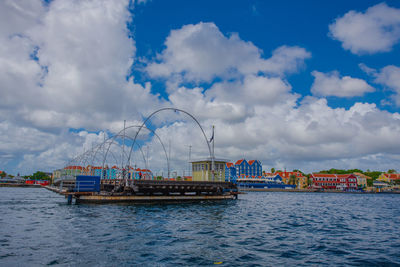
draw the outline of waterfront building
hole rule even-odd
[[[394,173],[382,173],[377,179],[377,181],[388,183],[393,183],[400,182],[400,174]]]
[[[296,187],[299,189],[303,189],[308,187],[308,178],[304,176],[301,172],[294,171],[290,172],[285,171],[283,172],[276,172],[272,175],[278,175],[282,177],[283,181],[285,184],[289,184],[291,182],[290,179],[293,176],[297,177],[296,178]]]
[[[115,165],[110,168],[106,165],[104,168],[100,166],[93,166],[89,165],[85,167],[79,166],[68,166],[63,169],[55,170],[52,176],[56,179],[65,176],[87,175],[92,176],[99,176],[103,179],[122,179],[124,175],[122,174],[126,173],[128,179],[142,179],[149,180],[154,179],[151,170],[146,169],[135,168],[130,167],[127,169],[122,169]]]
[[[379,193],[382,190],[386,189],[390,187],[388,183],[382,181],[374,180],[373,182],[373,186]]]
[[[246,177],[250,175],[250,166],[248,162],[244,159],[240,159],[235,163],[236,173],[238,177]]]
[[[211,168],[212,163],[211,159],[207,158],[202,160],[192,161],[192,180],[195,181],[212,181],[212,166]],[[223,159],[215,159],[214,162],[214,180],[217,181],[223,181],[225,178],[225,166],[228,161]]]
[[[68,176],[72,175],[72,176],[76,175],[80,175],[84,172],[84,168],[81,166],[67,166],[62,170],[64,170],[62,175],[66,175]]]
[[[230,162],[227,162],[225,165],[225,181],[235,181],[237,178],[236,172],[236,168],[234,164]]]
[[[264,179],[268,182],[272,183],[276,183],[280,184],[284,183],[283,180],[283,179],[279,174],[277,175],[263,176],[262,178]]]
[[[357,177],[353,174],[331,174],[317,173],[313,173],[310,177],[312,180],[312,187],[315,189],[321,189],[336,190],[349,191],[356,190],[357,188]]]
[[[357,178],[357,184],[359,188],[366,188],[367,186],[367,181],[368,179],[372,179],[372,178],[361,173],[354,173],[354,174]]]
[[[262,176],[262,166],[260,161],[258,160],[251,160],[248,162],[249,166],[249,174],[250,176],[254,176],[258,177]]]

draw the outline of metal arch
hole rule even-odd
[[[114,159],[118,166],[118,164],[117,161],[118,163],[117,157],[116,157],[114,152],[111,150],[109,152]],[[144,162],[145,161],[144,154],[141,147],[138,145],[139,148],[143,157]],[[103,173],[104,175],[103,170],[106,168],[102,168],[101,178],[102,176],[104,180],[105,177],[103,177]]]
[[[132,125],[127,127],[126,127],[120,131],[117,135],[114,136],[109,138],[108,140],[113,139],[117,136],[120,136],[121,138],[121,134],[124,130],[129,129],[134,127],[139,128],[140,128],[138,131],[142,130],[141,129],[141,128],[145,128],[146,129],[155,135],[158,139],[164,151],[167,162],[168,169],[169,167],[169,160],[167,152],[163,142],[162,141],[158,134],[157,134],[151,129],[147,127],[142,125],[143,126],[136,125]],[[134,144],[133,142],[132,147],[135,143],[135,141],[132,137],[126,136],[127,137],[134,141]],[[127,163],[129,163],[131,159],[131,155],[130,153],[128,159]],[[137,137],[138,133],[137,131],[135,138]],[[138,145],[138,146],[140,149],[142,148]],[[106,153],[107,155],[107,152]],[[142,153],[143,155],[143,152]],[[146,161],[145,162],[146,164]]]
[[[156,136],[160,142],[162,146],[166,157],[168,169],[169,167],[169,159],[167,154],[166,149],[160,137],[152,130],[145,126],[144,126],[133,125],[126,127],[123,129],[117,134],[102,143],[105,144],[107,141],[112,140],[109,146],[108,147],[103,159],[102,169],[104,169],[104,164],[107,157],[107,155],[112,143],[113,143],[115,138],[118,137],[122,137],[121,133],[125,130],[128,129],[135,127],[141,128],[136,132],[135,139],[129,136],[125,136],[134,141],[131,148],[133,148],[133,146],[135,143],[136,138],[138,135],[139,130],[143,128],[144,128],[148,130]],[[136,144],[139,148],[140,149],[146,165],[146,163],[147,163],[143,153],[142,149],[140,145]],[[127,162],[127,164],[130,163],[131,158],[131,154],[132,150],[131,149]],[[98,149],[96,152],[97,153]]]
[[[145,121],[142,124],[139,129],[136,133],[135,137],[132,144],[127,162],[131,161],[130,160],[133,149],[133,147],[136,141],[138,135],[141,130],[145,125],[148,120],[153,116],[158,113],[162,111],[169,110],[177,111],[185,113],[187,115],[193,119],[197,124],[201,130],[202,132],[208,147],[211,160],[213,160],[213,156],[211,150],[210,143],[202,127],[198,121],[194,116],[187,112],[183,110],[176,108],[162,108],[160,109],[155,111],[147,117]],[[214,164],[212,164],[212,177],[214,181]],[[169,165],[168,167],[168,174],[169,172]]]
[[[104,170],[104,167],[107,156],[110,151],[113,156],[113,152],[111,151],[110,150],[111,145],[115,143],[116,143],[115,138],[118,137],[123,137],[120,135],[116,135],[114,136],[108,140],[106,141],[112,141],[109,144],[109,145],[105,154],[104,154],[102,166],[102,170]],[[139,148],[141,152],[143,159],[146,165],[146,160],[144,154],[140,145],[138,144],[136,144]],[[133,140],[133,138],[128,136],[124,136],[126,137],[132,140]],[[118,162],[118,159],[117,161],[114,155],[114,159]],[[131,160],[127,161],[130,162],[130,161]]]

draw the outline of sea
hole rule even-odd
[[[340,266],[400,266],[400,194],[390,194],[259,192],[250,192],[240,195],[238,200],[211,202],[160,204],[68,204],[64,197],[42,188],[2,188],[0,190],[0,266],[206,266],[319,266],[323,265]]]

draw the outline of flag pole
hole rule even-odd
[[[211,139],[212,143],[212,167],[211,165],[212,169],[212,181],[215,181],[215,164],[214,147],[214,141],[215,143],[214,138],[215,138],[214,135],[214,131],[215,127],[213,124],[212,129],[212,135]]]

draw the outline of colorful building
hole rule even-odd
[[[356,190],[357,188],[357,177],[353,174],[329,174],[317,173],[313,173],[310,177],[312,180],[312,187],[315,189],[321,189],[336,190],[349,191]]]
[[[250,166],[248,162],[244,159],[240,159],[242,160],[238,160],[235,164],[236,171],[236,175],[239,177],[246,177],[250,175]]]
[[[125,174],[128,179],[144,179],[149,180],[154,178],[151,171],[147,169],[141,169],[139,168],[135,169],[129,166],[129,170],[120,168],[114,165],[110,168],[106,165],[104,168],[100,166],[94,166],[88,165],[87,167],[77,166],[68,166],[63,169],[55,170],[52,175],[55,179],[60,178],[63,176],[89,175],[92,176],[99,176],[103,179],[122,179]]]
[[[367,186],[367,181],[368,179],[372,179],[372,178],[361,173],[354,173],[354,174],[357,178],[357,184],[359,188],[366,188]]]
[[[394,173],[388,174],[390,173],[382,173],[377,179],[377,181],[388,183],[396,183],[400,182],[400,174]]]
[[[209,159],[203,159],[205,160],[192,161],[192,180],[195,181],[212,181],[212,161]],[[226,179],[225,172],[225,166],[228,161],[227,160],[219,159],[215,159],[214,162],[214,180],[217,181],[222,181]]]
[[[237,178],[236,172],[236,168],[234,164],[230,162],[227,162],[225,165],[225,181],[235,181]]]
[[[257,177],[262,176],[262,166],[260,161],[258,160],[251,160],[248,162],[249,166],[249,175],[251,176],[255,176]]]
[[[290,182],[291,177],[295,176],[295,183],[297,188],[299,189],[303,189],[308,187],[308,178],[304,176],[301,172],[290,172],[285,171],[281,172],[276,172],[273,174],[271,175],[277,175],[281,176],[284,183],[286,184],[290,184],[291,180]]]

